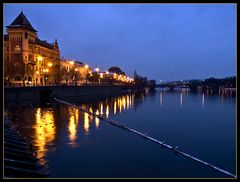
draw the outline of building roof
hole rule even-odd
[[[9,28],[23,28],[23,27],[27,28],[32,31],[35,32],[37,32],[32,26],[29,21],[28,21],[26,17],[23,13],[22,11],[13,22],[8,26],[6,27]]]
[[[36,44],[41,46],[44,47],[51,49],[54,49],[54,46],[46,41],[38,39],[37,37],[35,40],[35,42]]]

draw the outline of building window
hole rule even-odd
[[[23,58],[20,57],[23,55],[19,54],[14,54],[15,60],[15,61],[19,61]]]
[[[29,38],[28,37],[28,33],[26,31],[25,33],[25,39]]]
[[[33,59],[33,55],[30,55],[29,53],[29,60],[31,61],[35,61]]]
[[[16,81],[21,81],[21,77],[19,76],[15,76],[14,79]]]
[[[15,65],[15,69],[16,71],[19,70],[20,66],[20,64],[16,63]]]
[[[16,45],[15,47],[15,51],[20,51],[21,49],[19,45]]]

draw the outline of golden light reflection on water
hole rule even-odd
[[[93,110],[92,106],[91,108],[90,106],[89,111],[90,113],[94,113]],[[91,122],[93,119],[93,115],[90,114],[89,117]]]
[[[113,115],[120,113],[124,110],[131,108],[134,104],[134,100],[133,102],[134,96],[131,94],[127,95],[117,97],[96,103],[89,104],[82,104],[81,107],[86,110],[88,110],[90,113],[85,113],[83,113],[83,124],[84,132],[87,133],[90,131],[90,127],[92,123],[92,120],[95,124],[95,128],[99,128],[100,123],[100,119],[98,117],[94,117],[91,113],[94,113],[97,115],[101,116],[103,115],[107,118],[109,118],[110,114],[115,114]]]
[[[101,101],[100,106],[100,115],[104,114],[103,113],[103,103]]]
[[[122,108],[122,102],[121,98],[118,98],[118,105],[119,111],[121,114]]]
[[[114,100],[114,116],[116,114],[117,110],[117,102],[115,98]]]
[[[84,113],[84,129],[87,134],[89,131],[90,123],[89,118],[89,114],[85,112]]]
[[[77,132],[79,117],[79,111],[78,109],[70,108],[69,109],[69,117],[70,115],[68,127],[69,135],[70,144],[75,145],[76,143],[77,136]]]
[[[106,110],[106,118],[110,117],[109,116],[109,105],[107,103]]]
[[[95,125],[97,129],[99,126],[100,119],[99,121],[98,117],[95,117]],[[97,115],[99,115],[99,111],[97,109],[96,114]]]
[[[54,119],[53,115],[53,111],[45,111],[40,109],[42,108],[38,108],[35,115],[36,117],[36,122],[34,127],[35,129],[35,144],[37,148],[38,146],[37,158],[42,159],[39,161],[43,163],[45,162],[43,158],[46,155],[47,149],[46,145],[54,141],[55,137],[55,132],[56,134],[55,127]]]

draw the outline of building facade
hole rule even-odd
[[[5,86],[27,86],[54,85],[60,83],[60,53],[58,43],[56,39],[54,43],[49,43],[38,38],[37,31],[35,30],[25,16],[22,11],[17,17],[11,24],[7,26],[7,33],[4,37],[4,82]]]
[[[85,83],[87,83],[87,75],[91,72],[91,68],[86,64],[84,64],[81,62],[75,61],[71,59],[62,58],[60,61],[60,84],[63,85],[81,85]]]

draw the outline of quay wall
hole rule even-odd
[[[55,86],[33,87],[20,87],[8,88],[4,88],[4,101],[7,102],[16,101],[33,100],[40,101],[42,97],[44,97],[47,95],[51,97],[52,98],[78,98],[79,101],[92,100],[99,99],[108,97],[120,95],[122,91],[127,89],[125,87],[121,86],[113,85],[115,86]]]

